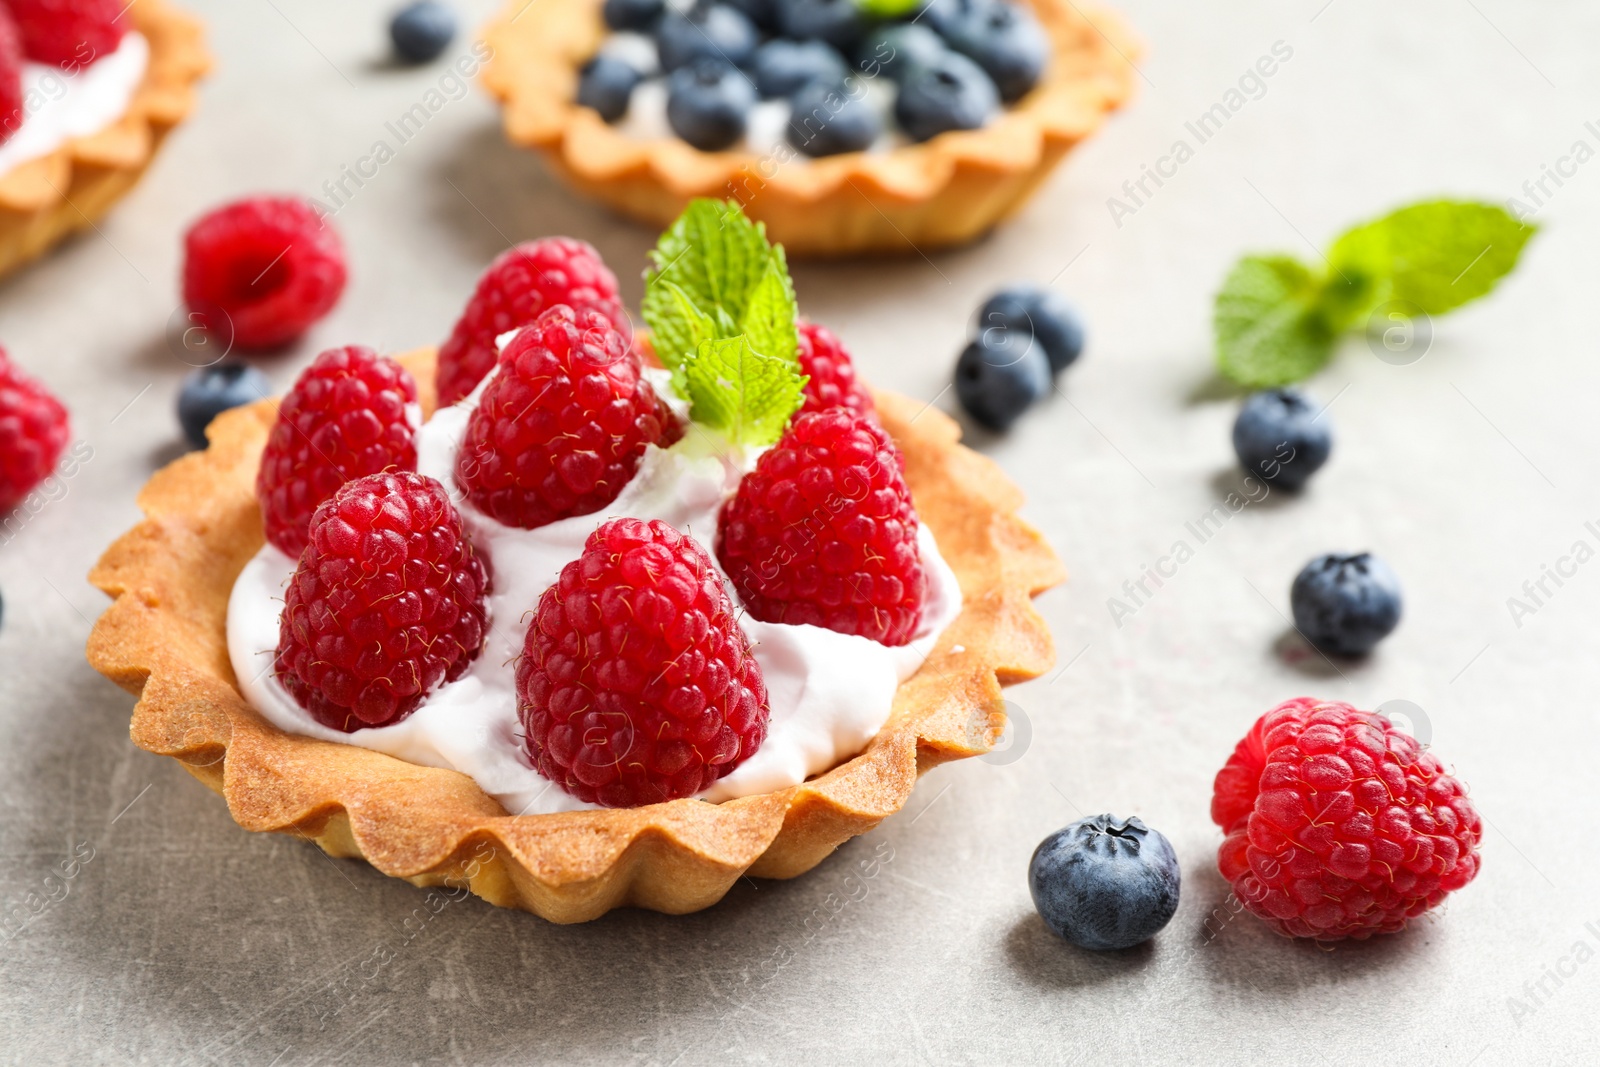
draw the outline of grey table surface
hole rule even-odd
[[[972,437],[1018,481],[1073,578],[1038,601],[1058,640],[1060,669],[1009,693],[1018,722],[1004,756],[943,767],[921,782],[905,811],[793,882],[740,882],[719,906],[687,918],[628,911],[566,929],[474,900],[452,904],[417,933],[405,925],[424,892],[290,838],[248,834],[178,765],[133,749],[125,732],[132,700],[86,666],[81,647],[105,600],[83,577],[109,540],[136,520],[135,489],[180,449],[171,407],[184,366],[166,343],[183,226],[207,206],[260,189],[316,195],[442,77],[383,63],[382,3],[199,0],[219,63],[194,120],[178,132],[148,178],[106,222],[0,288],[0,340],[68,400],[93,458],[0,554],[0,908],[47,906],[0,945],[0,1057],[24,1063],[605,1062],[1496,1063],[1592,1063],[1600,1033],[1600,922],[1594,647],[1600,635],[1600,576],[1584,565],[1531,615],[1514,620],[1506,602],[1584,540],[1600,513],[1594,309],[1600,181],[1595,4],[1492,0],[1243,0],[1225,5],[1123,0],[1149,45],[1137,102],[1075,155],[1017,220],[970,249],[883,262],[798,267],[803,309],[842,334],[874,382],[951,407],[945,384],[972,310],[989,289],[1016,278],[1054,284],[1084,307],[1090,348],[1056,395],[1005,438]],[[1347,224],[1437,192],[1527,201],[1544,227],[1519,272],[1490,299],[1439,322],[1425,358],[1394,366],[1356,339],[1313,383],[1339,434],[1334,458],[1306,495],[1247,507],[1120,626],[1106,605],[1235,484],[1227,431],[1237,403],[1209,372],[1209,299],[1232,258],[1250,248],[1313,255]],[[1208,812],[1211,778],[1256,715],[1295,694],[1420,706],[1434,747],[1468,783],[1488,825],[1482,876],[1437,914],[1400,936],[1322,948],[1281,939],[1252,917],[1228,913]],[[281,386],[322,346],[358,342],[396,351],[442,338],[481,267],[511,240],[567,232],[597,243],[635,301],[649,233],[573,197],[500,137],[495,110],[477,89],[449,102],[339,213],[353,275],[340,307],[290,353],[263,364]],[[1170,836],[1184,864],[1185,898],[1175,921],[1144,949],[1092,956],[1054,941],[1034,916],[1023,876],[1032,847],[1053,828],[1098,810],[1137,814]],[[1363,547],[1386,555],[1405,582],[1407,618],[1371,661],[1337,667],[1295,654],[1284,616],[1290,577],[1314,553]],[[1221,100],[1277,41],[1293,53],[1203,145],[1184,125]],[[1196,151],[1129,214],[1107,204],[1182,139]],[[1566,173],[1533,203],[1524,189],[1549,167]]]

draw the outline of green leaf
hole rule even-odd
[[[681,392],[690,401],[693,420],[724,432],[735,443],[762,446],[777,442],[793,413],[802,405],[804,380],[795,360],[765,355],[755,350],[746,336],[703,341],[693,356],[683,363],[675,377]]]
[[[1288,256],[1246,256],[1233,266],[1214,304],[1214,328],[1219,369],[1228,378],[1247,387],[1261,388],[1282,385],[1302,380],[1321,368],[1333,354],[1335,334],[1318,307],[1324,281],[1302,263]]]
[[[658,307],[667,312],[651,318],[648,299],[646,315],[652,327],[652,342],[664,365],[671,369],[678,367],[683,355],[697,350],[701,342],[721,336],[718,322],[713,314],[700,307],[689,294],[677,285],[663,281],[651,289],[657,296]]]
[[[1337,241],[1328,256],[1336,272],[1359,274],[1388,282],[1386,299],[1409,301],[1428,314],[1441,314],[1487,294],[1516,266],[1523,248],[1537,227],[1522,224],[1497,205],[1469,201],[1437,200],[1409,206],[1349,231]]]
[[[857,7],[866,14],[875,18],[890,19],[900,18],[911,15],[923,5],[924,0],[856,0]]]
[[[754,350],[764,355],[787,359],[798,359],[798,335],[795,312],[796,302],[791,279],[782,265],[781,261],[772,264],[752,291],[737,331],[745,336]]]

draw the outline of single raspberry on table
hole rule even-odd
[[[660,520],[615,519],[590,534],[581,557],[565,566],[556,583],[542,594],[517,665],[516,682],[526,747],[537,771],[577,798],[608,807],[636,806],[692,796],[728,773],[756,751],[766,736],[769,708],[764,680],[721,579],[703,547]]]
[[[52,472],[71,437],[68,414],[64,406],[42,385],[13,365],[4,349],[0,349],[0,513],[7,511],[19,503]]]
[[[17,26],[4,4],[0,4],[0,145],[9,140],[22,125],[26,118],[22,76],[24,61],[21,38]]]
[[[433,688],[461,676],[480,652],[486,628],[487,575],[443,486],[432,478],[405,472],[368,475],[348,483],[318,509],[311,523],[310,540],[287,591],[275,661],[277,676],[288,691],[319,723],[342,732],[395,723],[410,715]]]
[[[505,348],[497,375],[486,388],[470,418],[457,456],[456,481],[479,510],[509,526],[530,529],[567,517],[592,513],[611,503],[635,473],[648,444],[674,441],[681,430],[641,372],[638,356],[604,314],[591,309],[577,311],[560,304],[523,329]]]
[[[305,200],[289,197],[263,197],[240,200],[206,214],[186,233],[183,284],[185,302],[199,325],[243,348],[272,348],[292,342],[334,307],[342,293],[347,277],[344,247],[336,231]]]
[[[1245,907],[1287,936],[1332,940],[1395,932],[1471,881],[1478,871],[1482,823],[1460,782],[1445,772],[1437,758],[1381,716],[1341,703],[1298,698],[1280,705],[1259,719],[1215,778],[1211,814],[1227,836],[1219,851],[1219,868]]]
[[[903,459],[892,441],[871,417],[843,408],[798,415],[778,443],[763,455],[722,510],[717,555],[752,617],[768,622],[815,625],[893,645],[904,645],[914,638],[921,618],[926,582],[917,540],[918,520],[903,474]]]
[[[417,462],[415,430],[408,407],[417,403],[417,389],[411,375],[397,363],[361,345],[324,351],[300,376],[280,404],[277,419],[267,441],[256,481],[267,539],[292,557],[298,557],[308,542],[308,527],[315,510],[348,480],[391,469],[414,470]]]
[[[871,397],[857,377],[852,358],[839,339],[825,327],[800,319],[799,324],[799,360],[801,373],[807,376],[802,412],[820,411],[842,406],[863,415],[873,415],[875,407]]]
[[[631,337],[631,327],[620,300],[617,279],[590,244],[573,238],[555,237],[519,244],[498,256],[480,279],[464,311],[438,354],[438,385],[440,405],[450,405],[468,396],[497,363],[496,337],[534,322],[546,310],[564,304],[577,310],[592,309],[604,314],[616,329]]]
[[[124,0],[4,0],[19,29],[27,58],[35,62],[69,68],[83,67],[116,50],[133,23],[125,11],[132,5]]]

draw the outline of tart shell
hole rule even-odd
[[[765,157],[744,151],[702,152],[673,137],[644,142],[627,136],[575,101],[579,67],[596,52],[607,32],[600,13],[602,0],[572,0],[531,5],[514,0],[483,35],[494,55],[482,76],[485,87],[504,104],[504,127],[511,142],[540,152],[554,172],[576,189],[658,229],[668,226],[695,197],[735,198],[792,255],[823,257],[926,249],[968,243],[1020,208],[1070,149],[1089,136],[1132,95],[1139,44],[1117,16],[1085,0],[1016,0],[1033,8],[1051,40],[1053,58],[1039,86],[983,129],[951,133],[887,152],[856,152],[812,161],[795,151]]]
[[[211,66],[200,22],[161,0],[136,0],[125,12],[150,45],[148,68],[122,117],[93,134],[66,141],[52,153],[29,160],[0,175],[0,276],[39,256],[72,232],[94,225],[141,178],[167,135],[191,113],[196,102],[195,85]]]
[[[876,393],[882,423],[903,451],[913,500],[960,582],[965,604],[919,671],[898,688],[890,720],[862,753],[799,786],[716,804],[687,799],[638,808],[513,816],[460,772],[414,765],[371,750],[283,732],[256,713],[237,690],[226,644],[226,609],[234,579],[264,542],[253,482],[278,403],[270,399],[222,415],[210,428],[211,445],[158,471],[139,496],[146,519],[109,548],[89,578],[115,601],[96,624],[87,647],[92,666],[137,696],[130,733],[139,748],[172,758],[225,798],[233,818],[247,830],[291,833],[314,841],[332,856],[362,858],[381,871],[420,886],[464,886],[495,905],[525,909],[559,923],[587,921],[623,904],[681,914],[713,905],[741,875],[787,879],[811,869],[848,838],[867,832],[905,805],[920,772],[989,750],[1005,726],[1000,686],[1038,676],[1054,662],[1053,640],[1030,597],[1065,579],[1061,564],[1039,534],[1016,516],[1022,495],[992,462],[958,444],[958,426],[941,413],[893,394]],[[434,350],[399,357],[417,378],[425,413],[434,408]]]

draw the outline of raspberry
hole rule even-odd
[[[870,396],[857,378],[852,359],[838,338],[826,328],[801,319],[799,323],[799,360],[802,373],[808,377],[804,392],[803,412],[819,411],[834,407],[843,407],[865,415],[873,415],[876,409]]]
[[[69,68],[86,66],[98,58],[116,51],[131,22],[122,15],[130,5],[121,0],[4,0],[19,28],[26,56],[35,62]]]
[[[516,682],[526,748],[538,772],[579,799],[609,807],[629,807],[688,797],[704,790],[755,752],[765,738],[770,710],[765,684],[728,594],[707,553],[695,541],[659,520],[616,519],[601,525],[588,539],[581,557],[565,566],[556,582],[541,597],[517,665]]]
[[[398,722],[413,712],[432,688],[461,676],[481,649],[486,627],[484,599],[489,587],[486,574],[441,483],[428,477],[404,472],[375,474],[350,481],[318,509],[311,523],[309,548],[301,558],[287,592],[276,655],[276,672],[285,689],[321,724],[345,732]]]
[[[1461,783],[1444,772],[1438,760],[1382,717],[1345,704],[1300,698],[1282,704],[1259,719],[1215,779],[1211,814],[1227,836],[1219,851],[1219,868],[1245,906],[1284,935],[1331,940],[1395,932],[1471,881],[1478,871],[1482,824]]]
[[[578,310],[591,308],[604,314],[618,330],[631,337],[631,327],[620,301],[617,280],[591,244],[571,238],[557,237],[520,244],[499,255],[481,277],[474,293],[438,356],[438,385],[440,405],[453,404],[467,396],[497,363],[496,337],[535,321],[545,311],[561,303]]]
[[[508,526],[530,529],[567,517],[592,513],[612,502],[634,474],[648,445],[666,441],[677,424],[642,375],[637,355],[601,312],[557,305],[515,336],[501,357],[499,372],[487,387],[469,420],[457,460],[456,479],[474,506]]]
[[[70,438],[68,413],[61,403],[41,385],[12,364],[4,350],[0,348],[0,513],[10,510],[51,473]]]
[[[346,283],[344,247],[336,231],[306,202],[295,198],[257,198],[238,201],[204,215],[186,233],[183,284],[185,302],[199,323],[213,333],[230,337],[241,348],[272,348],[294,341],[336,304]]]
[[[416,464],[415,428],[407,408],[417,402],[417,389],[411,376],[403,367],[365,347],[355,346],[325,351],[302,373],[282,403],[262,457],[256,485],[267,538],[291,557],[298,557],[308,542],[308,527],[315,510],[348,480],[390,469],[415,470]]]
[[[25,98],[22,86],[22,74],[24,59],[20,34],[16,25],[4,4],[0,4],[0,145],[9,140],[25,121]]]
[[[768,623],[811,624],[893,645],[907,644],[917,632],[924,593],[924,575],[917,540],[918,520],[903,475],[903,457],[882,429],[869,417],[841,407],[797,416],[776,446],[764,454],[721,513],[718,557],[751,615]]]

